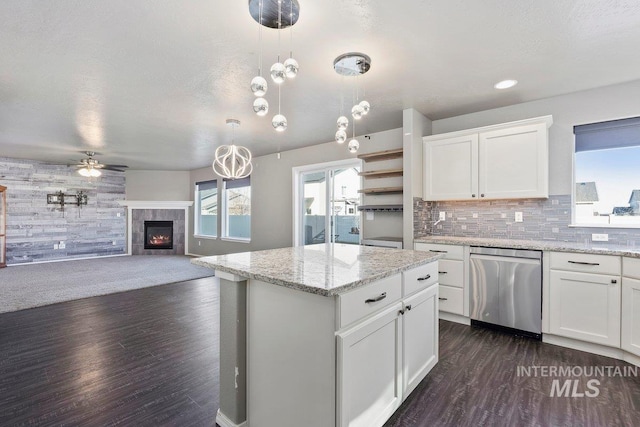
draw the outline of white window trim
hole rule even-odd
[[[227,191],[224,179],[222,182],[222,188],[220,192],[220,205],[222,209],[222,214],[220,220],[221,227],[220,234],[220,240],[224,241],[241,242],[250,242],[252,237],[246,238],[229,236],[228,224],[227,197]],[[252,185],[250,185],[249,189],[251,196],[251,203],[252,201]],[[250,236],[254,231],[250,229]],[[251,205],[251,214],[253,210]]]
[[[216,223],[216,235],[208,235],[196,234],[196,232],[200,231],[199,224],[200,226],[200,210],[201,212],[198,186],[199,185],[195,184],[194,193],[194,237],[198,238],[205,239],[215,240],[219,238],[218,227],[218,223]],[[219,183],[217,179],[209,181],[216,181],[216,196],[219,202],[219,193],[220,195],[219,187]]]
[[[352,158],[342,160],[292,167],[293,193],[293,239],[292,246],[301,246],[301,239],[302,237],[300,231],[301,219],[300,214],[302,207],[300,198],[302,189],[301,176],[303,173],[317,170],[329,169],[344,166],[351,166],[357,164],[362,171],[363,161],[356,158]],[[330,228],[325,225],[325,229],[328,230]],[[329,220],[329,215],[326,215],[328,222]],[[361,180],[361,189],[362,187],[362,178]],[[326,212],[330,212],[328,208]]]

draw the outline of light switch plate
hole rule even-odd
[[[592,234],[592,241],[605,242],[609,241],[608,240],[608,234]]]
[[[514,217],[515,222],[523,222],[523,213],[521,212],[515,212],[515,219]]]
[[[444,221],[446,218],[446,212],[444,211],[440,211],[439,214],[439,219],[440,221]]]

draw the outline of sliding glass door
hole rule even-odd
[[[294,168],[294,222],[295,226],[294,241],[295,246],[322,243],[337,243],[360,244],[360,215],[357,208],[360,203],[361,178],[359,176],[361,165],[360,161],[349,160],[324,164]]]

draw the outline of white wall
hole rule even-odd
[[[583,124],[636,116],[640,116],[640,79],[633,82],[584,91],[536,101],[439,120],[433,121],[433,134],[437,134],[552,114],[554,123],[549,130],[550,140],[550,195],[566,195],[572,193],[572,170],[574,145],[573,126]]]
[[[179,201],[194,200],[190,190],[190,171],[156,171],[134,170],[129,170],[125,172],[126,180],[126,200],[156,201]]]
[[[219,239],[191,239],[189,252],[194,254],[211,255],[291,246],[293,242],[293,188],[292,167],[322,163],[356,157],[349,153],[345,144],[339,146],[335,141],[299,149],[282,152],[279,160],[275,154],[254,158],[254,169],[251,176],[252,200],[251,243],[245,243],[226,241]],[[360,149],[358,154],[372,152],[402,146],[402,129],[394,129],[388,131],[372,134],[370,140],[359,136]],[[193,200],[195,182],[216,179],[216,176],[210,167],[191,171],[189,188],[190,196],[189,200]],[[191,211],[189,220],[193,231],[193,212]],[[386,222],[381,227],[389,226]],[[402,226],[400,218],[397,222]]]

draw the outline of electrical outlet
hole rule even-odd
[[[608,240],[608,234],[592,234],[592,241],[605,242],[609,241]]]
[[[444,211],[440,211],[439,214],[439,220],[442,221],[446,220],[446,212]]]
[[[117,214],[117,217],[121,217],[121,213],[119,211]]]
[[[65,249],[66,247],[66,245],[64,241],[60,241],[58,245],[58,248],[61,249]]]
[[[115,246],[116,245],[116,241],[114,241],[116,240],[112,241],[112,245]]]
[[[58,244],[54,244],[53,247],[54,250],[58,250],[59,246]]]
[[[521,212],[515,212],[515,219],[514,217],[515,222],[523,222],[523,213]]]
[[[500,215],[502,219],[506,219],[507,218],[507,214],[505,213],[501,213]]]
[[[198,240],[198,246],[201,246],[201,242],[202,241]]]

